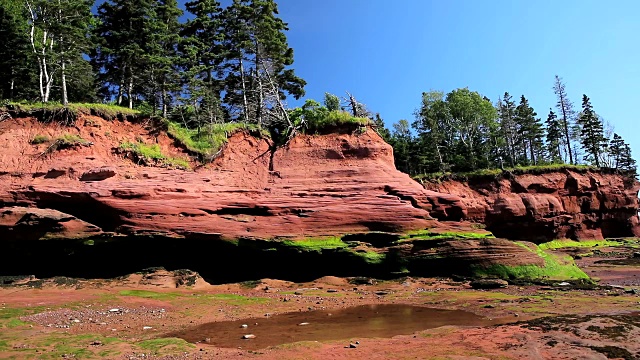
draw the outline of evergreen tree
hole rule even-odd
[[[583,95],[582,104],[582,110],[578,122],[582,128],[581,137],[582,146],[586,153],[585,160],[594,162],[596,166],[600,167],[600,157],[603,151],[603,147],[606,146],[606,139],[604,136],[604,131],[602,122],[594,111],[589,98],[585,95]]]
[[[397,123],[393,124],[393,130],[391,138],[391,143],[394,150],[394,157],[396,168],[401,171],[408,174],[415,175],[413,164],[412,150],[414,146],[414,140],[412,137],[409,124],[407,120],[399,120]]]
[[[324,98],[324,104],[326,108],[330,111],[337,111],[341,110],[340,101],[340,99],[336,95],[329,93],[325,93]]]
[[[152,0],[108,0],[98,7],[98,18],[99,22],[94,31],[94,38],[97,45],[92,57],[94,68],[99,75],[98,80],[102,86],[102,92],[107,99],[116,94],[117,105],[121,105],[126,93],[129,108],[133,108],[134,99],[139,99],[143,93],[143,84],[148,74],[148,55],[151,51],[153,26],[152,21],[156,19]],[[113,88],[117,89],[114,95]]]
[[[445,127],[448,123],[446,120],[448,116],[448,108],[444,98],[444,93],[437,91],[430,91],[422,94],[422,101],[421,106],[415,113],[416,118],[412,126],[418,133],[420,156],[423,160],[421,161],[428,170],[426,172],[435,172],[445,170],[450,159],[449,151],[453,145],[453,138],[444,136],[451,131]]]
[[[553,89],[558,101],[556,105],[559,111],[564,138],[563,139],[565,147],[565,152],[567,155],[570,164],[575,164],[575,155],[572,144],[572,129],[574,129],[574,115],[573,104],[568,98],[566,91],[565,86],[560,77],[556,74]]]
[[[506,91],[502,98],[498,103],[497,107],[498,113],[498,118],[501,136],[504,140],[505,144],[505,148],[502,152],[501,156],[505,158],[507,162],[511,167],[515,167],[517,158],[516,153],[516,145],[517,131],[515,122],[516,110],[515,102],[512,100],[512,96]]]
[[[223,11],[223,26],[226,61],[225,94],[225,102],[231,111],[247,122],[253,118],[259,125],[266,121],[280,121],[288,115],[282,102],[288,93],[297,99],[304,95],[305,81],[295,75],[293,69],[287,68],[293,64],[293,49],[289,48],[285,33],[287,26],[278,16],[277,4],[272,0],[234,0],[231,6]]]
[[[391,139],[391,132],[385,126],[384,120],[381,117],[379,113],[376,113],[375,117],[371,119],[373,124],[374,124],[376,131],[382,138],[385,142],[389,143]],[[329,111],[331,111],[328,106],[325,105]]]
[[[547,151],[549,155],[549,160],[554,163],[562,163],[562,159],[561,150],[563,133],[562,130],[562,125],[556,114],[550,109],[548,117],[546,121],[547,141]]]
[[[536,118],[537,114],[529,104],[528,100],[523,95],[521,98],[520,103],[516,109],[516,116],[515,120],[518,130],[517,144],[519,144],[518,148],[522,153],[522,160],[527,164],[536,164],[540,161],[543,160],[541,155],[543,151],[543,141],[544,133],[542,125],[539,118]]]
[[[0,99],[33,99],[38,96],[35,90],[36,86],[36,78],[33,65],[34,61],[33,54],[29,42],[29,27],[27,13],[23,3],[21,2],[9,0],[0,0],[0,45]]]
[[[162,114],[165,118],[172,102],[172,94],[180,90],[180,81],[178,73],[179,58],[178,51],[178,46],[180,39],[179,33],[181,26],[179,19],[182,13],[176,0],[156,0],[153,4],[154,8],[152,12],[153,18],[149,23],[150,29],[150,43],[146,46],[148,50],[146,54],[146,73],[143,77],[147,79],[144,83],[145,89],[145,98],[152,106],[154,114],[161,104]]]
[[[216,118],[215,113],[222,114],[220,106],[220,92],[223,87],[220,80],[223,69],[225,54],[223,44],[222,19],[222,9],[218,0],[194,0],[185,4],[188,13],[194,16],[185,23],[182,32],[181,53],[184,72],[183,81],[188,101],[194,108],[196,112],[210,113],[209,119]]]
[[[611,155],[614,160],[614,168],[618,170],[627,171],[634,173],[636,173],[636,161],[632,158],[630,146],[617,134],[614,134],[609,147]]]

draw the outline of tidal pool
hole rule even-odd
[[[303,341],[356,340],[379,337],[387,338],[399,335],[409,335],[418,331],[449,325],[460,326],[488,326],[497,324],[502,322],[484,317],[468,312],[456,310],[446,310],[407,305],[385,304],[381,305],[366,305],[337,310],[323,310],[280,314],[268,317],[209,323],[163,336],[181,338],[191,343],[204,342],[219,347],[255,350],[277,345]],[[255,335],[253,339],[243,339],[243,335]]]

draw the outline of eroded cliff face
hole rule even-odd
[[[240,132],[231,135],[227,145],[213,163],[190,170],[140,166],[120,154],[119,146],[127,141],[158,145],[165,156],[184,157],[188,156],[171,138],[148,123],[134,123],[85,117],[72,128],[40,123],[31,118],[0,122],[0,233],[1,245],[19,261],[0,262],[0,274],[21,274],[113,277],[151,266],[164,266],[169,269],[189,268],[198,271],[211,282],[240,281],[270,276],[286,279],[309,280],[312,276],[413,274],[422,275],[471,275],[479,268],[546,266],[546,261],[530,246],[493,238],[475,222],[485,223],[499,238],[520,239],[567,237],[627,236],[637,234],[636,184],[625,185],[620,177],[610,175],[562,173],[482,184],[447,182],[424,187],[394,168],[392,148],[371,129],[323,135],[299,135],[273,153],[269,140]],[[33,145],[30,141],[38,134],[54,139],[67,134],[77,135],[88,141],[88,145],[48,152],[48,144]],[[238,268],[239,262],[253,266]]]
[[[434,182],[425,182],[425,188],[435,191],[458,195],[462,205],[459,210],[465,214],[465,219],[485,224],[487,228],[497,236],[512,239],[540,241],[565,238],[578,239],[596,239],[640,236],[640,229],[638,215],[638,193],[640,185],[636,180],[620,175],[603,172],[562,170],[556,172],[505,176],[497,179],[489,177],[477,178],[467,182],[454,181]]]

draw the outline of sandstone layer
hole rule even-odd
[[[464,218],[471,221],[483,223],[494,235],[511,239],[533,240],[538,242],[554,239],[570,238],[575,239],[596,239],[640,236],[640,229],[638,215],[638,193],[640,186],[638,182],[623,175],[601,171],[561,170],[549,173],[478,177],[465,182],[452,180],[440,182],[425,182],[425,188],[442,193],[454,194],[459,197]]]
[[[616,175],[566,172],[466,184],[453,181],[423,186],[395,169],[392,148],[371,128],[320,135],[297,135],[287,144],[274,150],[270,140],[243,132],[231,133],[228,142],[213,162],[204,166],[192,162],[193,170],[138,165],[122,154],[120,144],[133,142],[157,145],[165,156],[189,159],[189,153],[151,122],[107,121],[97,117],[85,117],[72,127],[41,123],[31,118],[0,122],[0,237],[11,253],[28,260],[13,266],[10,261],[0,266],[0,273],[22,274],[37,268],[39,274],[107,277],[136,271],[146,266],[165,266],[169,269],[188,268],[217,276],[233,265],[236,272],[224,275],[224,281],[239,281],[266,276],[285,278],[295,275],[359,275],[368,266],[375,275],[392,272],[422,274],[472,274],[477,267],[509,266],[546,266],[534,247],[491,237],[482,222],[499,237],[518,240],[638,235],[637,186]],[[51,151],[51,142],[67,134],[83,138],[85,143]],[[334,236],[333,242],[308,244],[303,241]],[[48,137],[51,141],[34,145],[35,137]],[[123,265],[116,271],[111,267],[114,257]],[[254,267],[237,269],[237,262],[251,263]]]

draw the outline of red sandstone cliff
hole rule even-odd
[[[461,199],[462,207],[466,219],[483,223],[497,236],[507,238],[540,241],[563,238],[584,239],[595,239],[640,236],[640,229],[638,215],[638,194],[640,184],[636,181],[617,174],[608,174],[604,172],[562,170],[557,172],[476,178],[465,182],[450,180],[442,182],[425,182],[425,188],[435,191],[457,195]]]
[[[392,148],[370,129],[363,133],[298,136],[271,155],[268,141],[240,132],[232,135],[227,146],[212,164],[194,171],[138,166],[114,152],[122,142],[158,143],[166,155],[186,156],[169,138],[146,124],[123,121],[106,121],[96,117],[86,117],[74,128],[39,123],[31,118],[0,122],[0,235],[30,238],[94,236],[104,232],[116,234],[151,234],[208,239],[225,238],[296,238],[376,231],[397,232],[427,228],[445,231],[450,228],[472,229],[458,220],[483,222],[498,236],[513,239],[620,236],[639,235],[637,214],[637,184],[626,184],[620,176],[612,175],[566,172],[469,183],[449,182],[427,185],[427,189],[394,168]],[[48,155],[41,155],[47,146],[29,144],[36,134],[54,138],[66,133],[76,134],[92,142],[92,146],[57,151]]]

